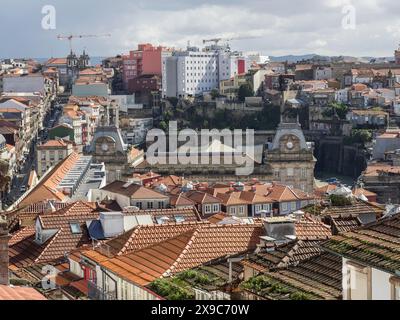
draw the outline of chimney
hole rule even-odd
[[[266,236],[276,240],[277,241],[286,241],[291,238],[295,237],[296,233],[295,228],[295,221],[287,217],[276,217],[274,218],[268,218],[264,219],[264,228],[266,232]]]
[[[8,268],[9,264],[9,258],[8,245],[9,237],[7,220],[5,216],[0,216],[0,285],[9,285],[9,272]]]
[[[102,226],[105,238],[111,238],[117,236],[118,236],[124,233],[124,214],[121,212],[101,212],[100,214],[100,218],[101,226]]]

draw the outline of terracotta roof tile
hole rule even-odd
[[[105,244],[110,247],[110,250],[113,255],[120,255],[139,250],[183,233],[194,229],[200,225],[208,224],[208,222],[186,222],[184,223],[168,224],[148,226],[139,226],[114,239],[108,241]]]
[[[70,251],[85,245],[91,243],[86,228],[86,221],[99,218],[99,213],[95,211],[91,203],[76,202],[54,213],[46,215],[39,215],[39,220],[43,229],[54,230],[55,234],[43,244],[40,244],[35,241],[35,226],[25,228],[13,235],[9,242],[9,252],[10,264],[20,268],[39,263],[56,261],[63,258]],[[80,224],[82,232],[81,234],[72,234],[70,224],[72,222]]]
[[[180,194],[170,196],[170,202],[171,206],[176,206],[174,207],[183,206],[194,206],[195,204],[195,202],[187,198],[184,194],[185,193],[178,193]]]
[[[384,218],[379,221],[357,229],[333,237],[322,245],[326,250],[369,266],[372,266],[390,273],[395,274],[400,270],[400,213],[389,217]]]
[[[295,230],[297,239],[302,240],[324,240],[330,238],[332,234],[330,227],[324,224],[309,217],[305,217],[300,221],[295,223]]]
[[[342,294],[342,260],[338,257],[328,253],[323,253],[306,261],[301,262],[295,266],[291,266],[286,269],[279,270],[274,272],[269,272],[265,274],[266,276],[276,280],[281,284],[288,285],[294,289],[307,294],[317,299],[336,300],[341,298]]]
[[[40,183],[33,188],[21,202],[19,205],[19,207],[46,200],[55,200],[63,202],[67,198],[64,194],[56,189],[59,184],[65,176],[69,171],[75,164],[80,157],[80,155],[74,152],[70,156],[65,159],[57,164],[52,171],[47,174]]]
[[[102,190],[123,195],[126,196],[137,199],[169,199],[168,196],[149,188],[144,187],[140,185],[132,183],[130,184],[125,182],[119,181],[115,181],[100,189]]]
[[[190,191],[186,193],[186,197],[198,204],[221,203],[222,201],[218,198],[213,196],[205,192],[199,191]]]
[[[0,300],[47,300],[43,295],[33,288],[23,287],[16,287],[0,285]]]
[[[369,214],[373,213],[377,215],[377,217],[381,217],[385,209],[371,203],[362,201],[361,200],[357,200],[350,205],[346,206],[333,206],[325,208],[321,213],[322,216],[334,216],[332,217],[341,216],[358,215]]]
[[[187,208],[183,208],[161,209],[145,210],[141,210],[137,212],[124,212],[125,215],[130,216],[137,216],[150,215],[152,218],[154,224],[159,224],[156,218],[168,218],[170,223],[179,222],[192,222],[201,221],[201,218],[196,208],[194,207],[189,207]],[[178,218],[183,221],[177,221]]]
[[[188,230],[173,237],[152,245],[143,249],[119,256],[105,261],[100,264],[111,272],[117,274],[123,278],[141,285],[145,285],[160,277],[176,273],[199,266],[207,262],[223,257],[254,250],[259,242],[259,237],[263,233],[263,229],[260,224],[248,225],[234,225],[220,226],[204,224],[195,226]]]

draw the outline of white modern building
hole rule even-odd
[[[162,97],[181,97],[194,96],[209,92],[214,89],[218,89],[220,81],[229,79],[239,73],[246,72],[248,65],[243,57],[238,53],[234,53],[224,50],[205,50],[201,51],[197,48],[188,48],[187,51],[179,52],[174,52],[172,56],[163,57],[162,66]]]

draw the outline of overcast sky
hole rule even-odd
[[[112,33],[112,38],[79,39],[73,42],[74,49],[80,51],[85,47],[91,56],[107,56],[127,52],[139,43],[147,42],[184,48],[189,40],[192,45],[201,45],[201,39],[219,37],[250,37],[239,41],[231,41],[232,49],[248,51],[258,51],[266,55],[278,55],[314,53],[328,55],[381,56],[391,56],[400,41],[400,1],[396,0],[219,0],[49,0],[0,0],[0,57],[51,57],[65,56],[69,49],[68,41],[60,41],[56,38],[58,34],[97,34]],[[46,5],[53,5],[56,10],[56,30],[46,30],[42,29],[42,8]],[[356,24],[354,29],[346,29],[342,27],[343,7],[350,4],[355,8]]]

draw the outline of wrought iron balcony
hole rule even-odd
[[[97,285],[90,281],[88,281],[88,298],[92,300],[116,300],[117,298],[116,292],[115,291],[111,292],[106,292],[101,288],[97,286]]]

